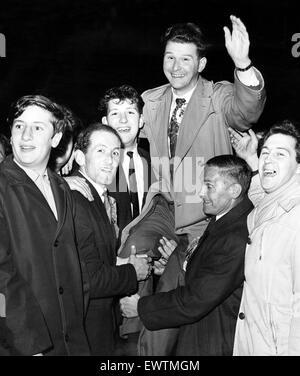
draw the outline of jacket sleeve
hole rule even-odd
[[[223,116],[225,120],[225,125],[244,131],[250,128],[252,124],[257,122],[264,108],[266,99],[266,95],[263,78],[259,71],[254,68],[260,84],[258,88],[244,85],[238,78],[235,72],[234,84],[225,81],[216,83],[215,85],[213,99],[214,106],[223,112]]]
[[[79,255],[81,262],[84,266],[83,269],[87,274],[89,289],[89,298],[100,298],[131,294],[135,293],[137,289],[137,279],[135,270],[132,264],[127,264],[118,266],[110,264],[100,257],[101,252],[107,252],[104,248],[106,246],[104,240],[102,244],[97,244],[96,237],[94,233],[94,228],[90,219],[90,214],[87,205],[85,203],[86,199],[77,192],[72,192],[75,203],[75,214],[74,221]]]
[[[222,239],[217,245],[221,245],[221,249],[214,249],[202,265],[193,265],[193,269],[197,268],[196,275],[185,285],[171,291],[141,298],[138,303],[138,312],[141,319],[146,328],[151,330],[155,330],[175,327],[193,323],[200,320],[207,314],[219,305],[242,284],[244,277],[244,260],[245,240],[238,236],[226,240]],[[194,256],[190,262],[195,262]]]
[[[294,244],[295,246],[293,251],[292,264],[292,271],[293,291],[292,314],[292,318],[289,331],[288,354],[294,356],[299,356],[300,352],[300,229],[298,229]]]
[[[52,342],[49,335],[42,311],[29,285],[22,277],[18,271],[14,262],[14,256],[11,249],[9,237],[5,219],[0,207],[0,293],[1,297],[0,302],[0,351],[8,355],[32,355],[43,352],[52,347]]]

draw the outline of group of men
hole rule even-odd
[[[170,355],[275,355],[300,354],[299,332],[298,241],[297,215],[300,202],[297,175],[299,168],[299,132],[290,122],[274,125],[263,139],[258,162],[257,141],[252,131],[244,133],[261,115],[265,101],[264,81],[249,59],[249,36],[241,19],[231,16],[232,31],[224,27],[226,48],[235,65],[234,83],[225,82],[211,83],[201,76],[207,62],[202,34],[199,28],[191,23],[174,25],[165,32],[163,68],[169,84],[144,92],[141,98],[132,87],[125,85],[108,90],[100,101],[101,120],[84,128],[76,139],[74,157],[78,167],[69,183],[83,179],[88,188],[89,198],[70,188],[64,179],[47,167],[51,150],[59,145],[65,128],[66,112],[62,106],[41,95],[24,96],[12,105],[8,119],[11,130],[12,153],[0,165],[0,352],[4,355],[114,355],[121,314],[128,318],[139,316],[142,323],[154,335],[167,328],[179,328]],[[142,223],[157,192],[167,201],[168,218],[174,218],[174,234],[179,244],[177,248],[160,232],[160,250],[165,258],[154,262],[154,268],[159,269],[161,289],[153,295],[140,297],[137,283],[148,278],[152,268],[149,257],[138,257],[134,244],[126,257],[118,257],[117,250],[125,230],[133,223]],[[150,156],[138,146],[138,137],[147,137],[150,147]],[[184,276],[184,283],[177,285],[179,272]],[[172,269],[176,256],[180,270]],[[232,155],[232,145],[240,157]]]

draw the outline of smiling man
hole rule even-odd
[[[90,352],[83,324],[83,304],[82,277],[75,239],[71,194],[64,180],[47,168],[51,149],[57,146],[62,136],[65,126],[65,120],[62,107],[47,98],[39,95],[30,95],[21,98],[11,106],[8,121],[11,127],[11,140],[13,155],[7,157],[0,167],[0,317],[0,353],[7,355],[89,355]]]
[[[145,327],[150,330],[155,330],[180,327],[174,353],[166,355],[197,356],[232,355],[235,326],[242,292],[244,256],[248,234],[247,227],[247,216],[252,209],[252,205],[247,196],[247,191],[251,178],[251,172],[249,166],[241,159],[235,156],[224,155],[213,158],[206,163],[204,175],[204,184],[201,192],[204,213],[211,217],[211,221],[202,237],[187,248],[185,261],[182,266],[185,273],[185,285],[170,291],[139,298],[137,294],[133,296],[122,299],[121,307],[125,316],[132,317],[138,314]]]
[[[300,186],[299,182],[300,164],[300,135],[299,130],[289,119],[273,125],[262,140],[262,146],[259,159],[256,152],[257,146],[257,140],[254,133],[240,135],[232,131],[232,142],[237,151],[248,163],[254,172],[249,194],[255,208],[248,218],[249,240],[246,251],[245,262],[245,278],[243,294],[236,331],[234,350],[234,355],[273,355],[300,355],[300,221]]]
[[[217,155],[232,153],[228,132],[228,126],[242,130],[246,130],[260,118],[265,102],[265,94],[263,78],[257,69],[253,68],[249,55],[249,37],[245,26],[240,19],[231,15],[232,32],[226,27],[224,28],[226,49],[235,66],[234,83],[224,81],[215,83],[205,80],[202,75],[207,63],[206,52],[207,48],[200,28],[192,23],[177,24],[168,28],[163,38],[164,53],[163,62],[163,71],[169,83],[165,85],[144,92],[142,96],[145,103],[143,113],[145,124],[140,136],[149,139],[152,164],[158,178],[164,181],[174,200],[175,224],[177,234],[191,239],[202,234],[207,224],[206,216],[202,209],[202,203],[197,194],[203,183],[203,176],[199,176],[199,184],[194,183],[195,176],[199,175],[199,171],[207,160]]]
[[[116,174],[116,178],[109,188],[111,196],[115,198],[117,203],[117,213],[118,225],[121,232],[126,225],[139,215],[145,202],[146,195],[151,184],[151,174],[152,172],[149,152],[138,144],[138,138],[140,130],[143,126],[143,122],[142,111],[144,102],[141,97],[135,89],[127,84],[122,86],[112,88],[106,91],[99,103],[99,110],[102,115],[102,122],[115,129],[118,133],[122,141],[123,147],[121,153],[120,166]]]
[[[146,278],[150,267],[145,259],[136,257],[133,251],[128,259],[123,259],[123,265],[117,265],[116,248],[116,237],[114,226],[114,203],[107,193],[107,187],[114,178],[119,164],[120,156],[121,140],[115,129],[99,123],[95,123],[89,126],[79,134],[75,148],[75,158],[80,170],[75,175],[85,179],[92,193],[94,200],[89,202],[80,192],[72,191],[75,202],[75,223],[77,239],[80,246],[81,256],[88,274],[90,290],[88,297],[88,307],[86,317],[86,330],[92,354],[100,356],[110,356],[114,353],[117,328],[116,314],[118,307],[117,298],[137,291],[137,282]]]

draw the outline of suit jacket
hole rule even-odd
[[[176,351],[176,355],[232,355],[235,328],[240,302],[244,277],[244,257],[246,244],[248,236],[247,223],[247,215],[252,209],[252,205],[249,199],[245,198],[241,203],[209,227],[200,240],[187,266],[185,278],[185,285],[168,292],[158,293],[152,296],[141,298],[138,303],[138,310],[140,318],[147,329],[154,330],[167,328],[180,327]]]
[[[120,165],[117,171],[115,180],[113,182],[108,188],[110,196],[114,197],[116,199],[117,209],[117,222],[119,229],[119,234],[121,235],[123,228],[127,226],[133,219],[131,210],[131,206],[130,197],[127,187],[127,183],[125,175],[122,166]],[[144,180],[144,194],[143,199],[142,206],[144,206],[146,197],[150,186],[153,179],[154,174],[151,167],[151,162],[150,155],[144,148],[138,147],[138,152],[141,157],[143,162]]]
[[[225,81],[215,83],[205,80],[200,76],[196,87],[184,113],[178,136],[174,161],[174,173],[173,184],[171,184],[167,129],[169,124],[169,116],[172,99],[172,92],[170,84],[149,90],[142,94],[145,104],[143,112],[145,124],[140,137],[147,137],[149,141],[152,166],[158,179],[164,179],[167,188],[171,193],[174,201],[176,230],[178,234],[190,233],[192,238],[198,236],[207,227],[204,221],[201,231],[201,223],[205,218],[202,208],[202,204],[198,194],[203,183],[203,168],[207,160],[215,156],[232,153],[229,135],[227,130],[228,126],[244,131],[257,121],[263,110],[265,101],[265,93],[263,79],[259,72],[255,70],[262,88],[257,90],[243,85],[235,75],[234,84]]]
[[[95,201],[90,202],[77,191],[72,191],[75,203],[75,225],[79,251],[81,259],[87,272],[89,281],[88,298],[88,305],[85,324],[88,338],[93,355],[111,356],[113,354],[116,328],[116,321],[114,304],[117,297],[135,293],[137,289],[137,281],[135,269],[131,264],[116,266],[116,241],[114,229],[108,219],[104,205],[99,195],[93,185],[86,179]],[[79,171],[73,175],[83,177]]]
[[[90,353],[83,325],[83,299],[81,270],[75,240],[75,235],[73,221],[73,201],[68,186],[62,178],[48,170],[48,174],[57,208],[58,222],[55,218],[46,200],[35,184],[19,166],[15,164],[10,156],[0,165],[0,292],[5,296],[6,312],[6,317],[0,317],[0,349],[11,355],[31,355],[42,352],[48,355],[89,355]]]

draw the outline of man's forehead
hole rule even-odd
[[[207,180],[212,180],[216,179],[222,175],[219,174],[220,170],[219,167],[215,166],[208,166],[206,165],[204,169],[204,179]]]
[[[275,133],[277,134],[270,135],[266,140],[264,143],[262,148],[269,148],[269,147],[281,149],[290,149],[295,150],[296,146],[296,139],[292,136],[280,133]]]
[[[114,133],[104,130],[94,130],[92,134],[90,136],[90,142],[91,146],[101,145],[114,148],[120,148],[121,144],[119,139]]]
[[[137,103],[133,102],[132,100],[128,98],[120,100],[121,99],[116,98],[114,99],[112,99],[108,102],[110,109],[113,108],[117,108],[121,106],[124,106],[133,108],[137,108]]]
[[[44,108],[34,105],[29,105],[31,106],[27,106],[24,110],[19,116],[14,119],[14,121],[19,120],[29,120],[32,122],[52,122],[53,118],[53,116],[51,112]]]

